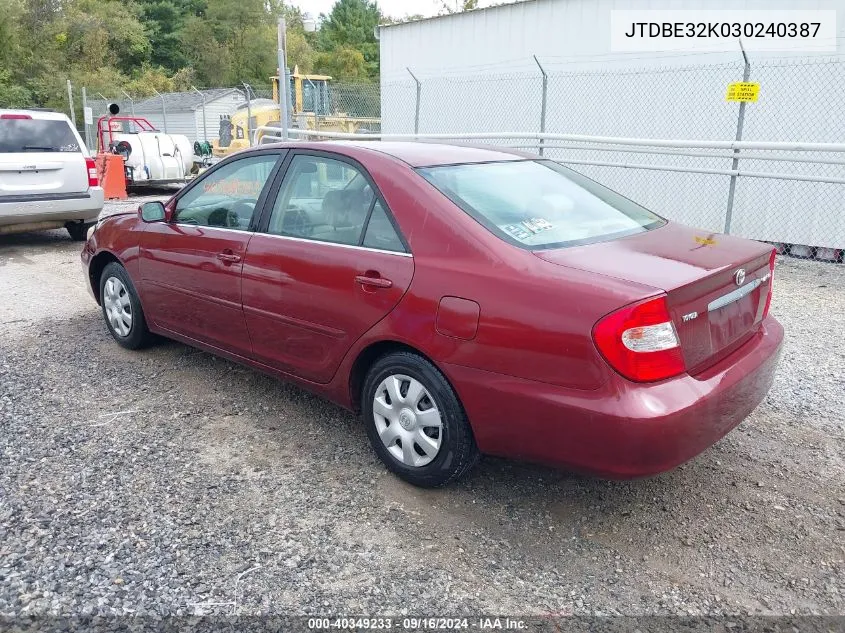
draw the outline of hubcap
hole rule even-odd
[[[407,466],[420,467],[429,464],[437,455],[440,449],[442,437],[442,424],[440,412],[432,396],[420,382],[408,376],[399,374],[389,376],[381,382],[376,391],[373,402],[373,413],[376,429],[384,445],[395,458]]]
[[[128,292],[125,286],[119,278],[115,277],[109,277],[104,284],[103,303],[107,318],[114,332],[121,337],[127,337],[131,330],[133,317],[131,304]]]

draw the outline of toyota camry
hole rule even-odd
[[[772,384],[783,337],[782,326],[769,314],[775,261],[774,248],[763,243],[694,229],[665,219],[592,180],[553,161],[496,149],[429,144],[361,141],[269,144],[233,155],[213,167],[165,203],[149,202],[136,211],[100,220],[81,253],[87,281],[116,343],[137,350],[160,334],[295,383],[360,414],[374,450],[389,469],[414,485],[438,487],[460,477],[484,454],[531,460],[612,478],[634,478],[666,471],[698,455],[740,423],[762,400]]]

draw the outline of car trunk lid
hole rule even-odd
[[[55,155],[11,154],[0,154],[0,197],[31,194],[35,195],[52,194],[85,193],[88,188],[88,174],[85,161],[81,154],[61,156],[57,161]]]
[[[649,286],[665,291],[670,314],[677,331],[688,372],[694,374],[714,364],[748,340],[758,328],[762,320],[771,281],[769,258],[773,248],[761,243],[719,234],[710,234],[669,222],[663,227],[620,239],[569,248],[535,251],[536,256],[551,263],[593,272]]]

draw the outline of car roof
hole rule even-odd
[[[67,116],[64,113],[46,110],[6,109],[0,109],[0,115],[6,114],[19,115],[25,115],[29,116],[33,119],[50,120],[69,120]]]
[[[353,141],[326,141],[283,143],[279,146],[332,151],[346,153],[344,149],[355,148],[373,151],[388,155],[404,162],[413,167],[425,167],[456,164],[478,163],[534,159],[537,157],[505,148],[493,148],[465,145],[436,143],[424,141],[385,141],[355,140]]]

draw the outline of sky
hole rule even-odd
[[[441,0],[377,0],[384,14],[393,17],[402,17],[406,15],[421,14],[425,16],[437,15],[442,6]],[[315,17],[321,13],[328,14],[336,0],[291,0],[290,3],[311,14]],[[494,3],[493,0],[481,0],[479,6],[484,7]],[[454,6],[456,0],[445,0]]]

